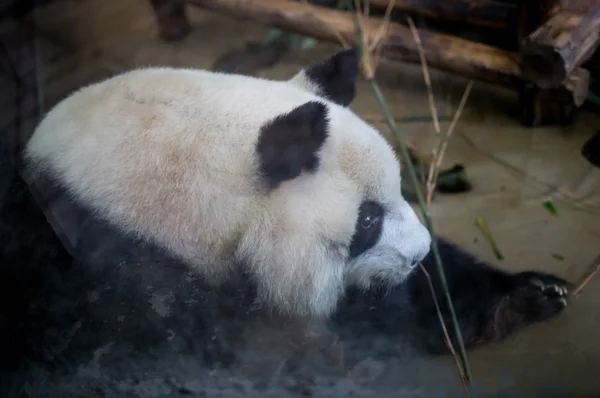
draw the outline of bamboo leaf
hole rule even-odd
[[[478,218],[476,223],[478,227],[482,233],[484,237],[491,247],[496,257],[501,260],[505,258],[497,245],[486,224],[485,223],[482,218]]]
[[[544,207],[551,213],[555,215],[557,215],[557,211],[554,205],[551,201],[546,201],[544,202],[543,203]]]

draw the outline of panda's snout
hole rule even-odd
[[[413,258],[409,263],[409,267],[412,269],[416,267],[421,263],[422,259],[418,258]]]
[[[420,264],[426,257],[429,254],[431,246],[431,236],[429,232],[425,226],[421,225],[419,229],[417,234],[415,234],[416,242],[420,242],[416,245],[415,252],[408,263],[410,268],[414,268]]]

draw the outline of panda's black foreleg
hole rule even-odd
[[[532,271],[511,274],[486,264],[452,244],[438,237],[438,244],[448,286],[465,345],[469,348],[503,339],[518,330],[532,323],[542,321],[559,314],[567,305],[568,282],[551,274]],[[410,324],[418,343],[430,353],[439,354],[449,352],[426,273],[430,276],[447,330],[456,348],[456,342],[448,308],[435,262],[431,252],[423,263],[426,274],[422,269],[416,270],[408,281],[410,307]]]

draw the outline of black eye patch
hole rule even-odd
[[[358,256],[373,247],[379,241],[382,231],[385,212],[382,206],[376,202],[372,201],[365,201],[360,206],[354,234],[352,238],[349,250],[350,257],[354,258]]]

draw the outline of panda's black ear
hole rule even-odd
[[[304,70],[305,77],[318,92],[318,94],[326,98],[343,106],[348,106],[354,99],[356,92],[356,80],[359,72],[360,52],[356,47],[351,49],[341,51],[329,58]]]
[[[295,178],[300,175],[302,171],[314,172],[319,166],[318,152],[323,145],[328,135],[328,128],[327,107],[323,104],[312,100],[300,106],[287,113],[278,116],[262,126],[257,144],[257,152],[259,157],[261,172],[270,188],[274,188],[284,181]]]

